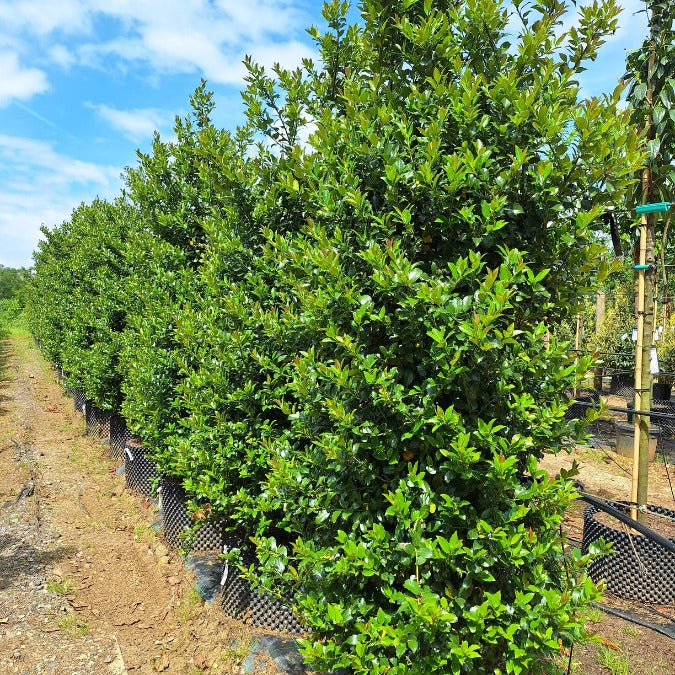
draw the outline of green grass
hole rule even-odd
[[[223,650],[220,654],[219,659],[232,666],[240,666],[246,657],[247,657],[251,650],[251,645],[250,641],[239,643],[237,641],[233,641],[232,646]]]
[[[584,621],[587,621],[591,623],[599,623],[603,620],[604,614],[598,607],[588,606],[584,611]]]
[[[64,632],[70,634],[68,635],[83,637],[89,633],[89,627],[87,623],[80,620],[76,614],[72,614],[60,619],[57,625],[59,629]]]
[[[67,595],[73,592],[74,588],[74,583],[71,578],[66,577],[61,580],[53,579],[49,579],[46,583],[46,590],[57,595]]]
[[[622,628],[622,632],[626,635],[630,637],[638,637],[641,632],[637,626],[633,625],[629,625]]]
[[[201,607],[203,606],[203,600],[201,595],[197,589],[194,586],[187,595],[178,604],[176,611],[176,617],[179,624],[183,625],[188,623],[195,619],[199,615]]]
[[[599,648],[596,654],[596,657],[599,664],[609,669],[611,675],[629,675],[630,673],[629,665],[627,656],[622,652],[618,652],[612,649],[603,646]]]

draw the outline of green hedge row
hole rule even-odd
[[[161,472],[180,477],[198,508],[223,518],[228,528],[251,537],[261,566],[252,576],[271,593],[294,598],[294,606],[312,632],[302,643],[305,655],[319,668],[345,667],[360,673],[507,673],[556,671],[556,655],[583,632],[578,610],[596,596],[579,555],[566,563],[557,527],[575,491],[566,477],[550,479],[536,467],[543,452],[560,449],[580,429],[564,420],[566,390],[578,375],[564,345],[545,341],[546,328],[576,312],[580,299],[611,267],[597,232],[604,208],[621,203],[643,158],[639,137],[619,107],[619,90],[601,99],[581,99],[577,77],[616,25],[617,8],[611,0],[582,9],[582,30],[560,27],[567,4],[553,0],[515,4],[514,20],[499,1],[365,0],[360,25],[347,26],[347,3],[325,4],[326,32],[312,29],[321,60],[293,71],[266,72],[250,60],[244,99],[248,122],[232,134],[216,128],[211,120],[212,100],[203,83],[193,94],[191,115],[177,120],[173,142],[159,139],[127,174],[124,194],[117,202],[81,205],[63,225],[47,232],[37,253],[31,307],[33,330],[78,386],[101,407],[120,410],[156,457]]]

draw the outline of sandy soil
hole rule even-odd
[[[194,587],[194,578],[174,552],[168,550],[151,526],[155,518],[154,507],[128,492],[101,442],[84,436],[84,422],[54,379],[52,371],[24,336],[3,341],[0,353],[0,454],[0,673],[61,673],[88,675],[102,673],[238,673],[252,636],[250,631],[212,605],[204,604]]]
[[[589,633],[595,636],[596,641],[582,646],[575,646],[572,656],[572,672],[580,674],[671,675],[675,672],[675,640],[648,629],[596,609],[589,612],[586,626]],[[632,460],[617,455],[614,451],[613,418],[626,420],[622,413],[613,413],[591,427],[593,434],[586,445],[576,447],[573,452],[546,456],[539,465],[551,475],[556,475],[561,468],[570,469],[575,460],[579,467],[579,479],[584,484],[586,492],[606,499],[630,501]],[[650,466],[649,479],[649,503],[675,510],[675,499],[672,492],[671,481],[675,481],[674,442],[666,440]],[[675,604],[660,606],[628,601],[606,593],[602,603],[627,612],[649,623],[668,626],[675,624]],[[563,528],[566,535],[580,542],[583,531],[583,511],[586,504],[578,500],[566,513]],[[623,407],[626,400],[609,400],[610,406]],[[662,533],[669,537],[670,529]]]

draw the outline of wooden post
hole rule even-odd
[[[581,350],[583,338],[583,317],[582,313],[578,313],[576,319],[576,327],[575,346],[576,352],[575,363],[578,371],[581,354]],[[577,382],[574,389],[574,395],[576,398],[579,394],[579,385]]]
[[[654,327],[654,214],[643,214],[640,231],[640,255],[638,267],[637,330],[635,369],[635,396],[634,401],[635,411],[641,410],[649,413],[651,406],[651,375],[650,364]],[[648,492],[649,440],[650,416],[634,414],[634,448],[631,499],[632,505],[632,517],[640,522],[646,522],[647,513],[638,508],[647,504]],[[643,174],[643,194],[646,187],[651,185],[651,171],[647,168]]]
[[[596,336],[599,332],[604,324],[606,294],[599,291],[596,295],[596,307],[595,328]],[[597,366],[594,371],[594,389],[600,393],[602,393],[603,383],[603,366]]]
[[[640,260],[638,266],[638,309],[637,313],[638,333],[636,347],[635,383],[635,411],[642,410],[649,413],[651,406],[651,375],[650,364],[653,341],[654,320],[655,258],[654,253],[655,221],[654,212],[643,212],[641,217],[640,238]],[[650,416],[635,414],[633,466],[631,497],[633,518],[645,524],[647,520],[649,450]],[[650,22],[652,36],[647,73],[646,105],[648,110],[652,109],[653,101],[652,75],[655,65],[655,49],[653,15]],[[641,188],[641,204],[645,205],[651,202],[653,183],[651,164],[648,162],[642,173]],[[648,140],[653,140],[656,135],[651,113],[647,112],[645,116],[645,135]]]

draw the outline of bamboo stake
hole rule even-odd
[[[645,268],[638,270],[637,306],[636,311],[637,335],[635,357],[634,388],[634,411],[642,410],[642,380],[643,370],[642,366],[644,335],[645,303]],[[639,464],[641,448],[641,428],[644,416],[634,413],[634,430],[633,463],[631,494],[631,516],[634,520],[638,520],[638,512],[637,508],[639,487]],[[639,266],[646,266],[647,236],[647,217],[643,214],[640,230]]]
[[[578,312],[576,319],[576,329],[575,344],[576,354],[575,361],[577,372],[579,368],[580,358],[583,336],[583,315]],[[580,390],[578,382],[576,382],[574,390],[574,395],[575,397],[579,396]]]
[[[638,270],[638,286],[637,333],[635,376],[635,410],[643,410],[648,413],[651,408],[651,376],[650,363],[654,326],[654,239],[655,231],[653,214],[643,213],[641,218],[640,237],[640,258]],[[637,521],[645,525],[647,518],[649,447],[650,417],[635,414],[633,465],[631,492],[631,512]],[[649,110],[652,106],[652,75],[655,63],[655,47],[652,22],[652,39],[647,74],[646,104]],[[651,200],[653,183],[651,167],[649,163],[642,172],[641,190],[642,204],[648,204]],[[647,113],[645,117],[646,139],[653,139],[655,134],[651,114]]]

